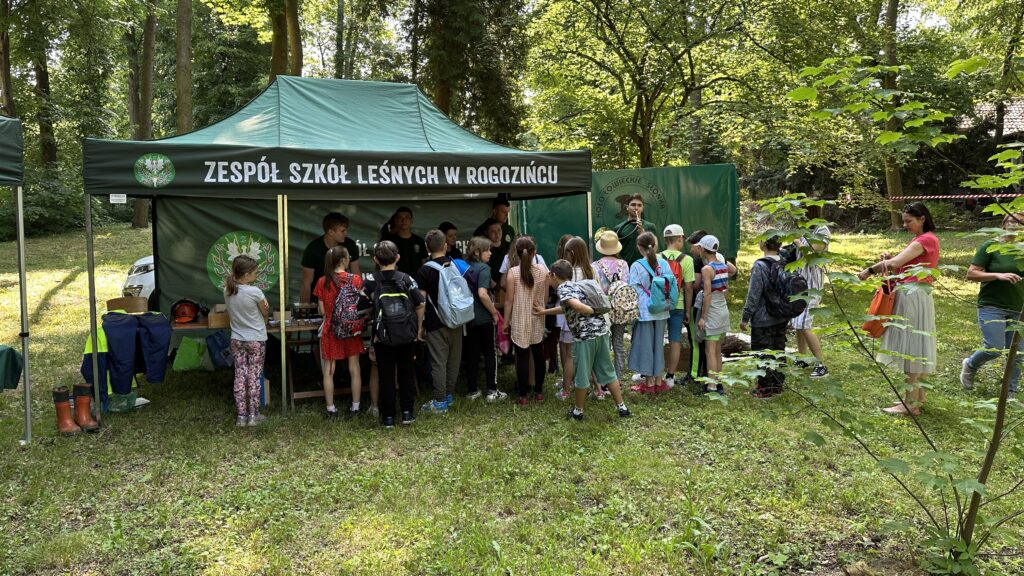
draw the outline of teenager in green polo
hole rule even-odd
[[[630,265],[641,257],[636,245],[639,235],[646,231],[657,234],[654,223],[643,219],[644,203],[643,196],[638,193],[630,196],[627,201],[627,208],[628,218],[614,228],[622,246],[622,251],[619,256]]]
[[[1007,350],[1015,333],[1011,323],[1018,320],[1024,301],[1024,285],[1021,281],[1022,263],[1014,254],[1006,254],[989,250],[997,240],[988,240],[978,248],[967,273],[967,280],[981,282],[978,299],[978,320],[983,339],[983,347],[962,362],[960,381],[965,390],[973,388],[976,372],[985,364],[1002,355],[995,350]],[[999,238],[998,242],[1014,242],[1024,220],[1024,212],[1005,216],[1002,226],[1008,233]],[[1010,397],[1015,396],[1020,376],[1022,356],[1018,355],[1010,383]]]

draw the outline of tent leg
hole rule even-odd
[[[280,381],[281,385],[281,404],[282,416],[287,415],[288,405],[287,390],[288,386],[287,377],[287,363],[286,300],[287,238],[287,199],[285,195],[278,195],[278,212],[277,216],[278,224],[279,274],[279,316],[280,322],[279,326],[281,367]]]
[[[98,423],[101,419],[102,410],[100,396],[100,387],[106,384],[105,380],[101,383],[98,356],[98,335],[95,272],[94,241],[91,200],[91,195],[85,193],[85,216],[89,302],[90,334],[94,399],[92,409]]]
[[[594,247],[594,230],[593,225],[592,202],[592,190],[587,190],[587,223],[588,229],[587,233],[588,237],[588,241],[592,250]]]
[[[21,325],[20,338],[22,342],[22,351],[24,371],[24,436],[20,443],[22,445],[30,444],[32,440],[31,417],[31,393],[29,347],[29,321],[27,301],[27,280],[25,256],[24,215],[23,188],[19,185],[15,191],[17,239],[17,254],[19,274]]]

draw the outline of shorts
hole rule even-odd
[[[812,329],[813,319],[813,309],[818,304],[812,301],[808,305],[802,313],[791,320],[789,326],[795,330],[807,330]]]
[[[670,312],[670,316],[667,322],[668,340],[672,343],[680,343],[682,339],[684,323],[685,310],[679,309],[675,309]]]
[[[574,378],[574,387],[578,389],[586,389],[590,387],[590,374],[593,373],[598,384],[604,386],[616,381],[617,377],[611,360],[609,334],[605,334],[593,339],[573,342],[572,349],[572,356],[576,372]]]
[[[713,342],[719,341],[723,338],[724,334],[716,334],[712,335],[705,335],[703,340]]]

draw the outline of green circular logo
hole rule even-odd
[[[172,182],[175,176],[175,169],[171,159],[162,154],[156,153],[148,153],[138,158],[134,165],[134,174],[137,181],[144,186],[151,188],[159,188],[167,185]]]
[[[275,285],[278,279],[279,263],[277,245],[264,236],[250,231],[232,231],[220,237],[210,248],[207,259],[207,267],[209,278],[218,291],[223,291],[226,277],[231,273],[232,263],[235,257],[242,255],[250,256],[258,263],[256,280],[251,284],[266,292]]]

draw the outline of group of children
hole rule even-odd
[[[358,413],[361,384],[359,357],[364,351],[363,336],[338,337],[333,326],[340,291],[356,292],[369,303],[370,354],[379,384],[378,412],[384,427],[395,425],[395,394],[398,390],[402,425],[413,423],[416,382],[414,357],[424,346],[429,357],[433,396],[420,410],[441,415],[455,402],[455,384],[464,367],[469,400],[500,401],[508,396],[497,387],[497,342],[508,338],[515,360],[517,405],[542,401],[546,365],[545,339],[557,338],[563,378],[556,397],[574,400],[568,416],[581,421],[588,393],[601,400],[610,393],[620,417],[632,415],[623,398],[622,383],[627,366],[634,374],[634,392],[654,393],[673,388],[679,379],[701,379],[707,392],[725,394],[718,375],[722,368],[722,341],[731,324],[726,293],[737,268],[720,254],[718,239],[700,230],[687,238],[682,227],[673,223],[663,230],[664,251],[656,234],[646,230],[635,237],[636,262],[619,259],[623,246],[615,230],[600,230],[594,237],[594,248],[601,257],[592,260],[587,240],[569,235],[560,240],[556,261],[547,267],[530,236],[516,237],[496,279],[490,264],[494,239],[474,236],[463,259],[452,257],[446,232],[432,230],[423,237],[428,259],[413,275],[399,271],[400,250],[391,240],[378,241],[372,252],[376,270],[365,278],[349,272],[350,255],[342,244],[327,250],[323,275],[314,288],[324,320],[320,336],[320,354],[329,418],[332,414],[335,362],[346,359],[353,391],[352,413]],[[236,257],[224,292],[231,319],[232,350],[235,357],[235,393],[239,425],[254,425],[260,421],[256,392],[265,349],[267,301],[259,289],[251,285],[257,267],[249,257]],[[755,263],[740,328],[750,325],[752,350],[783,349],[790,319],[773,318],[764,306],[770,260],[783,258],[776,237],[761,243],[766,257]],[[818,360],[812,376],[826,375],[809,311],[791,321],[802,353],[808,348]],[[767,397],[782,391],[782,374],[770,369],[759,381],[754,396]],[[809,265],[803,271],[812,290],[821,288],[821,273]],[[692,366],[679,367],[684,334],[693,353]],[[504,290],[503,311],[498,308],[495,292]],[[817,249],[804,241],[795,250]],[[484,369],[484,385],[479,387],[481,361]],[[631,342],[627,355],[625,341],[628,330]],[[555,315],[554,327],[544,320]]]

